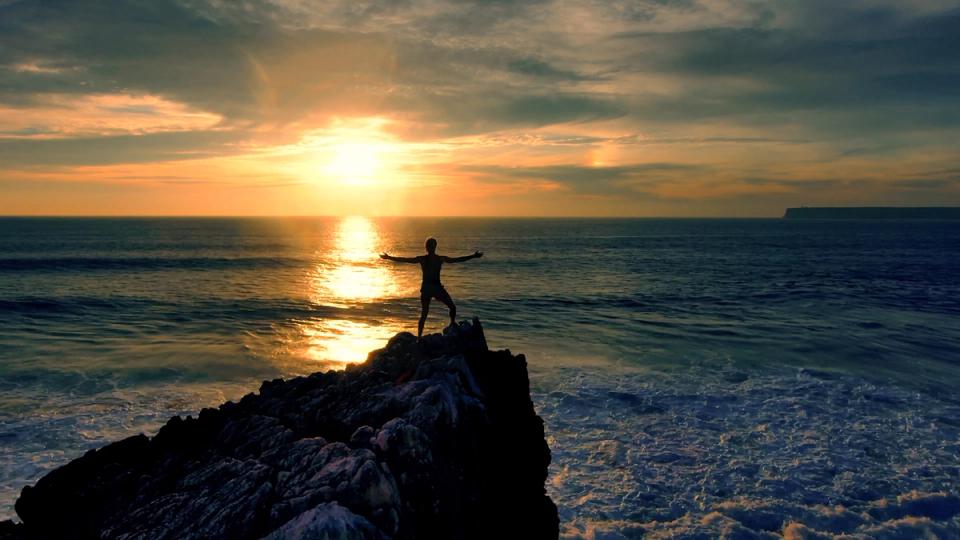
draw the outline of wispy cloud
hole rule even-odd
[[[685,213],[728,211],[739,200],[745,214],[774,214],[800,196],[825,200],[851,197],[849,182],[857,181],[861,199],[960,204],[955,177],[945,171],[960,158],[953,142],[960,136],[960,2],[927,0],[906,3],[891,0],[809,1],[714,0],[581,2],[570,0],[515,1],[429,0],[424,2],[259,0],[89,3],[66,0],[22,0],[0,4],[0,178],[25,169],[213,161],[192,167],[211,175],[237,173],[221,160],[242,156],[259,174],[276,168],[276,149],[291,148],[352,118],[379,118],[378,130],[409,151],[402,169],[420,174],[420,186],[444,184],[482,190],[522,184],[524,192],[550,192],[553,199],[527,202],[531,213],[562,213],[575,207],[576,196],[662,202],[635,211],[670,212],[663,200],[685,200]],[[224,179],[191,176],[189,182],[213,186]],[[286,169],[275,185],[301,185],[290,181]],[[623,212],[625,207],[610,203],[609,212]]]

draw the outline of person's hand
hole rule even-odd
[[[479,251],[475,251],[474,255],[472,255],[476,258],[479,258],[483,256],[483,253]]]
[[[389,254],[387,252],[383,252],[378,256],[382,259],[387,259],[389,258]]]

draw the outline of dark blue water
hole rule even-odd
[[[186,414],[255,389],[262,379],[332,368],[359,360],[395,331],[414,329],[418,310],[418,267],[382,262],[375,253],[418,254],[427,235],[439,237],[441,253],[456,255],[485,250],[484,258],[444,268],[444,281],[464,316],[480,316],[493,345],[528,354],[538,405],[549,423],[558,460],[553,487],[571,536],[620,520],[654,520],[629,509],[660,504],[637,499],[637,466],[624,456],[642,456],[639,439],[623,433],[652,426],[643,414],[626,414],[609,425],[599,417],[623,406],[617,395],[669,400],[661,392],[692,384],[688,401],[678,401],[676,414],[691,415],[702,400],[753,384],[764,397],[741,415],[776,418],[786,394],[776,386],[811,374],[841,394],[865,386],[941,401],[921,405],[950,413],[960,360],[960,222],[888,221],[530,219],[51,219],[0,219],[0,482],[6,514],[21,484],[111,438],[153,429],[172,414]],[[596,470],[584,466],[594,450],[612,441],[626,449]],[[693,427],[673,436],[704,453],[711,448]],[[893,492],[949,486],[950,471],[936,483],[894,485]],[[446,318],[442,306],[435,305],[427,329],[438,332]],[[622,474],[623,491],[598,488],[610,473]],[[891,408],[890,415],[922,414],[906,403]],[[936,430],[918,448],[934,448],[945,433]],[[828,426],[852,421],[845,411],[833,411]],[[844,503],[833,482],[826,497]],[[754,429],[754,424],[727,426],[731,432]],[[869,431],[879,437],[887,415]],[[587,424],[569,425],[571,415],[586,418]],[[683,470],[664,472],[685,479]]]

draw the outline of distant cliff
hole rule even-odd
[[[799,208],[788,208],[783,217],[787,219],[922,219],[945,220],[960,220],[960,207],[803,207]]]
[[[287,380],[264,382],[259,393],[200,412],[197,418],[172,418],[152,439],[141,434],[90,452],[25,487],[15,507],[23,523],[0,522],[0,539],[101,538],[130,539],[260,539],[280,540],[333,538],[359,540],[416,539],[557,538],[558,510],[543,489],[550,457],[542,422],[531,403],[525,358],[506,351],[489,351],[478,319],[440,335],[427,336],[421,346],[410,333],[398,334],[360,366]]]

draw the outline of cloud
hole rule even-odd
[[[232,146],[242,135],[234,132],[220,131],[186,131],[182,132],[167,132],[136,136],[130,135],[99,137],[62,138],[35,140],[31,139],[0,139],[0,162],[9,167],[41,164],[51,166],[149,162],[190,159],[223,155],[229,153],[239,153],[240,149]]]
[[[383,128],[402,141],[447,145],[461,172],[491,182],[525,179],[587,195],[698,193],[705,199],[737,192],[719,185],[774,191],[794,189],[789,183],[751,184],[748,178],[827,178],[829,171],[880,181],[879,175],[894,158],[915,169],[925,166],[924,156],[937,154],[937,164],[958,157],[943,149],[960,135],[960,32],[960,1],[829,0],[630,0],[588,3],[570,0],[514,1],[434,0],[305,2],[301,0],[203,0],[90,2],[21,0],[0,3],[0,157],[3,167],[141,163],[231,156],[260,147],[294,143],[345,118],[384,118]],[[946,179],[927,179],[929,187],[912,186],[930,197],[956,197],[954,185]],[[593,153],[604,154],[603,167],[568,165],[591,162]],[[845,187],[836,182],[820,186],[824,193]]]
[[[600,195],[616,195],[642,191],[649,186],[696,174],[701,174],[705,172],[703,167],[684,163],[645,163],[619,166],[586,166],[569,164],[527,167],[508,167],[492,165],[461,166],[461,170],[489,183],[514,182],[518,180],[539,180],[548,182],[547,186],[583,194]]]
[[[955,128],[959,120],[954,89],[960,82],[960,59],[952,52],[960,48],[960,9],[905,14],[900,8],[854,4],[850,6],[812,2],[812,9],[787,9],[771,22],[752,26],[700,28],[694,30],[625,32],[612,37],[623,49],[636,51],[624,60],[622,69],[686,82],[668,95],[643,93],[634,103],[637,118],[668,122],[723,118],[731,123],[776,125],[787,123],[784,115],[791,114],[790,122],[803,124],[819,137],[869,135],[878,131],[892,131]]]
[[[507,69],[511,72],[541,79],[546,79],[566,81],[588,80],[590,78],[570,70],[558,68],[545,61],[533,58],[518,58],[507,62]]]
[[[745,123],[776,123],[778,119],[758,116],[837,109],[849,116],[864,109],[863,129],[877,129],[869,112],[881,105],[898,111],[921,110],[921,124],[932,121],[956,101],[953,89],[960,81],[957,55],[960,12],[860,2],[809,7],[809,3],[648,2],[610,3],[585,14],[566,2],[543,2],[535,6],[520,2],[334,3],[309,9],[307,4],[288,2],[121,2],[108,5],[66,1],[22,2],[4,6],[1,100],[11,105],[62,93],[146,93],[178,101],[236,122],[289,122],[305,115],[392,114],[408,117],[436,136],[618,117],[629,113],[639,120],[679,123],[718,117]],[[607,23],[619,32],[591,33],[592,26]],[[578,48],[580,22],[591,43]],[[670,92],[649,91],[658,85],[668,85]]]

